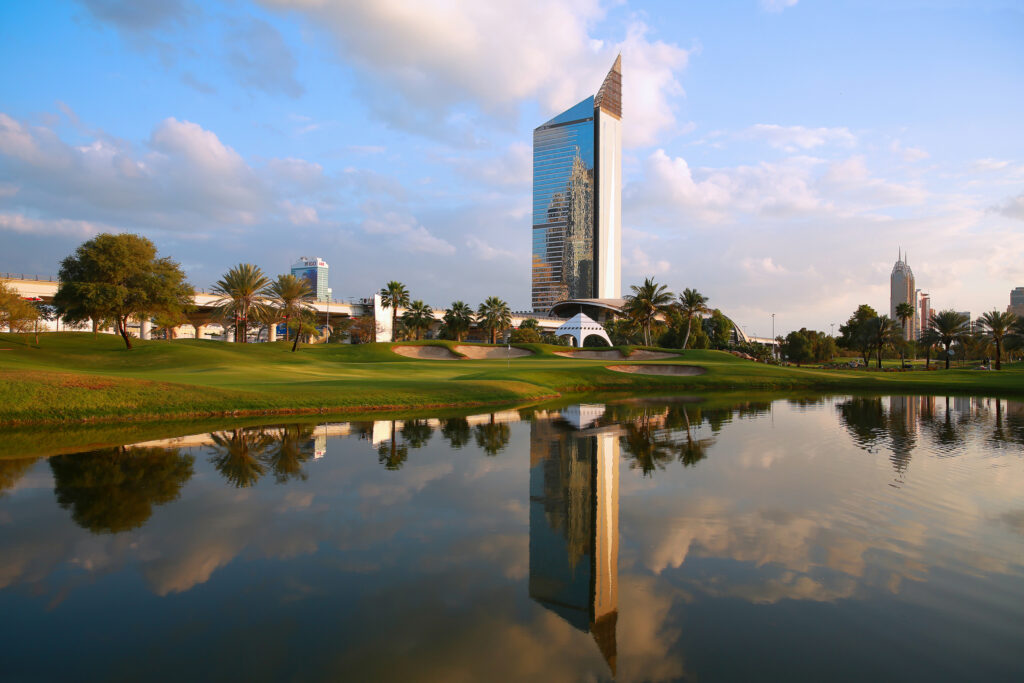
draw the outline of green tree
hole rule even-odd
[[[658,284],[651,278],[646,278],[642,285],[631,285],[632,294],[627,295],[624,302],[623,311],[643,332],[643,341],[645,345],[651,345],[651,326],[659,314],[665,315],[670,308],[674,295],[667,290],[667,286]]]
[[[461,300],[453,301],[449,308],[445,310],[443,318],[444,323],[449,334],[453,336],[455,341],[462,342],[464,335],[468,332],[473,321],[473,311],[471,307]]]
[[[122,446],[84,453],[56,456],[48,460],[54,479],[54,491],[58,502],[62,508],[71,510],[73,520],[80,526],[94,533],[117,533],[142,527],[152,514],[152,506],[165,504],[179,498],[181,487],[192,477],[194,458],[174,448],[146,448]]]
[[[896,310],[896,317],[900,320],[902,329],[902,335],[903,339],[908,339],[907,328],[908,321],[914,317],[915,312],[914,305],[904,302],[897,305]],[[905,356],[905,345],[900,344],[901,358],[901,366]],[[913,339],[915,335],[910,335],[909,338]]]
[[[969,320],[966,316],[951,310],[944,310],[931,315],[929,321],[929,329],[933,329],[938,338],[938,342],[945,348],[945,368],[949,370],[950,348],[954,341],[958,341],[967,331]]]
[[[263,294],[268,300],[275,313],[270,324],[274,324],[278,318],[284,321],[287,332],[291,321],[305,312],[313,310],[312,304],[315,300],[316,295],[306,278],[299,278],[292,274],[281,274],[271,283],[265,287]],[[297,326],[292,348],[292,352],[296,351],[299,338],[299,330]]]
[[[785,358],[790,361],[795,363],[799,366],[802,364],[813,360],[813,350],[811,341],[802,329],[801,331],[792,331],[786,336],[780,350]]]
[[[930,359],[931,353],[935,346],[940,343],[941,339],[936,330],[928,326],[921,334],[918,341],[919,346],[924,348],[926,355],[926,369],[930,369]]]
[[[727,349],[730,345],[734,323],[717,308],[710,311],[709,317],[704,320],[702,325],[710,341],[712,347],[716,349]]]
[[[414,300],[408,307],[402,317],[402,321],[406,328],[412,332],[417,340],[421,339],[421,333],[430,329],[435,320],[432,308],[424,303],[422,300]]]
[[[353,324],[353,318],[347,317],[337,317],[332,320],[330,327],[330,334],[329,339],[331,343],[342,343],[349,334]]]
[[[477,312],[477,324],[489,332],[491,343],[496,343],[496,336],[511,326],[511,312],[506,302],[495,296],[491,296],[481,303]]]
[[[159,313],[180,313],[191,305],[193,292],[178,264],[169,258],[158,258],[156,248],[150,240],[135,234],[112,235],[104,233],[80,245],[73,254],[62,261],[59,273],[60,284],[54,298],[54,303],[60,315],[70,324],[99,319],[111,320],[128,348],[133,348],[127,328],[128,320],[133,317],[144,319]]]
[[[840,335],[837,342],[840,347],[860,352],[867,366],[870,361],[870,353],[874,347],[872,334],[868,322],[878,317],[877,312],[869,305],[861,304],[846,322],[840,326]]]
[[[232,320],[234,324],[235,342],[246,343],[250,324],[257,321],[267,319],[266,289],[271,282],[259,267],[248,263],[240,263],[228,271],[212,288],[212,293],[218,295],[218,299],[214,302],[215,309],[219,317],[225,321]]]
[[[405,285],[397,281],[389,281],[385,287],[380,290],[380,294],[383,307],[391,309],[392,317],[392,342],[396,341],[397,315],[398,308],[407,307],[410,302],[409,292]]]
[[[984,332],[985,338],[994,344],[996,353],[996,369],[1001,371],[1001,357],[1004,338],[1009,334],[1017,321],[1017,316],[1010,312],[1001,312],[994,310],[983,314],[979,319],[979,324]]]
[[[7,327],[11,333],[30,332],[34,327],[40,311],[30,302],[25,300],[11,287],[4,282],[0,280],[0,327]]]
[[[707,302],[708,298],[695,289],[686,288],[679,297],[679,306],[682,313],[687,322],[687,331],[683,341],[682,349],[686,349],[688,344],[693,318],[701,314],[708,312]]]
[[[898,333],[895,322],[886,315],[883,315],[870,320],[866,323],[867,332],[877,353],[877,367],[882,368],[882,353],[885,346],[892,343],[898,339]]]

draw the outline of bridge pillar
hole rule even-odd
[[[151,339],[151,330],[152,324],[149,319],[143,319],[140,323],[140,339],[147,340]]]
[[[194,325],[195,333],[195,339],[205,339],[206,325],[198,324]]]
[[[268,325],[268,342],[276,342],[277,338],[277,326],[274,322]]]

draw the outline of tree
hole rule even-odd
[[[330,328],[330,334],[329,339],[331,343],[342,343],[349,334],[353,325],[354,319],[349,317],[338,317],[332,321]]]
[[[276,313],[272,318],[279,318],[284,320],[287,332],[291,320],[302,315],[305,311],[312,311],[312,303],[315,299],[316,295],[307,279],[297,277],[292,274],[282,274],[264,289],[263,293],[270,301]],[[297,325],[292,349],[292,353],[296,351],[299,338],[299,329]]]
[[[934,346],[940,343],[940,338],[936,330],[930,327],[927,327],[920,336],[918,342],[925,350],[926,354],[926,369],[930,369],[930,356]]]
[[[380,290],[380,294],[383,307],[391,309],[392,317],[392,342],[396,341],[397,309],[401,307],[407,307],[410,302],[409,292],[405,285],[397,281],[389,281],[385,287]]]
[[[542,335],[537,329],[530,327],[525,327],[522,326],[512,331],[509,338],[510,343],[540,343],[543,339]]]
[[[859,351],[863,357],[866,365],[868,366],[870,353],[873,348],[873,338],[867,324],[871,320],[878,317],[877,312],[869,305],[861,304],[845,324],[840,325],[840,335],[837,341],[839,346],[847,349]]]
[[[710,311],[710,316],[703,321],[703,326],[713,348],[718,349],[727,349],[730,345],[733,328],[733,322],[717,308]]]
[[[994,310],[983,314],[979,319],[979,324],[984,332],[984,336],[995,345],[996,357],[996,370],[1001,370],[1001,356],[1004,337],[1010,332],[1017,321],[1017,316],[1010,312],[1001,312]]]
[[[469,305],[459,300],[453,302],[449,308],[445,310],[443,320],[448,332],[454,337],[455,341],[461,342],[464,336],[468,331],[473,321],[473,310]]]
[[[944,310],[931,315],[929,321],[929,329],[934,330],[938,338],[938,342],[943,345],[945,352],[945,369],[949,369],[950,348],[953,342],[959,340],[966,331],[969,320],[966,316],[951,310]]]
[[[658,314],[665,314],[670,308],[674,295],[667,290],[667,286],[658,284],[651,278],[646,278],[642,286],[631,285],[632,294],[627,295],[624,302],[623,311],[643,332],[643,340],[645,345],[651,345],[651,326]]]
[[[421,338],[421,332],[428,330],[435,321],[432,308],[420,300],[415,300],[410,305],[402,317],[402,322],[415,336],[416,341]]]
[[[351,324],[350,334],[353,342],[358,344],[362,344],[374,342],[378,333],[383,331],[382,327],[373,316],[362,316],[354,319]]]
[[[694,289],[686,288],[679,297],[679,305],[684,317],[687,321],[687,332],[683,342],[682,348],[686,350],[689,339],[693,318],[698,315],[708,312],[707,302],[708,298]]]
[[[267,319],[265,290],[271,283],[259,267],[248,263],[241,263],[229,270],[212,288],[213,293],[219,295],[214,305],[221,318],[234,321],[235,335],[235,342],[246,343],[250,320]]]
[[[477,316],[477,323],[482,328],[489,331],[492,344],[496,343],[496,336],[498,332],[502,332],[511,326],[511,312],[506,302],[495,296],[490,296],[478,307]]]
[[[60,284],[53,301],[60,315],[71,324],[87,320],[110,319],[130,350],[133,346],[127,328],[128,321],[132,316],[143,320],[158,313],[171,314],[180,313],[191,305],[193,291],[179,265],[169,258],[158,258],[156,248],[150,240],[135,234],[112,235],[104,233],[80,245],[74,254],[63,260],[59,272]]]
[[[866,327],[867,332],[877,353],[877,366],[880,370],[882,366],[882,351],[884,346],[894,341],[897,337],[895,322],[886,315],[882,315],[867,322]]]
[[[897,305],[896,310],[896,317],[900,320],[903,334],[902,335],[903,339],[907,339],[907,322],[914,317],[915,312],[914,305],[904,302]],[[904,352],[905,346],[900,344],[901,358],[901,366],[905,356]],[[913,335],[911,335],[910,339],[913,339]]]
[[[187,321],[187,318],[184,313],[179,312],[170,314],[164,313],[158,314],[153,317],[154,333],[162,335],[165,340],[173,338],[173,329]]]
[[[803,363],[813,360],[813,354],[811,341],[802,329],[801,331],[792,331],[786,337],[781,347],[781,351],[784,357],[800,366]]]
[[[39,316],[39,310],[32,303],[24,299],[11,287],[0,280],[0,327],[7,327],[11,333],[28,332],[32,330]],[[38,345],[38,336],[36,341]]]

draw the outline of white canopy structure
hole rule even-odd
[[[604,339],[611,346],[611,341],[607,334],[602,326],[584,313],[580,312],[554,330],[554,334],[558,336],[571,335],[575,342],[575,346],[582,347],[586,337],[592,335],[596,335]]]

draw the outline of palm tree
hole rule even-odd
[[[949,351],[952,343],[960,338],[967,331],[968,317],[952,310],[945,310],[940,312],[932,314],[929,320],[929,328],[934,330],[945,350],[945,369],[949,369]]]
[[[397,309],[400,307],[407,307],[410,302],[409,293],[405,285],[397,281],[389,281],[386,286],[380,290],[380,294],[383,306],[392,310],[392,342],[395,342],[395,337],[397,325]]]
[[[278,275],[276,280],[264,289],[263,294],[270,299],[276,309],[274,317],[281,317],[285,323],[286,335],[289,328],[289,323],[292,318],[301,316],[303,312],[312,310],[311,304],[316,296],[308,281],[291,274]],[[296,351],[301,325],[295,325],[295,336],[292,351]]]
[[[247,341],[247,329],[250,318],[259,319],[265,314],[265,307],[263,291],[270,282],[259,267],[248,263],[242,263],[230,269],[212,288],[212,292],[220,297],[213,303],[221,318],[234,320],[235,332],[235,341],[243,343]]]
[[[867,329],[873,344],[877,352],[877,367],[881,369],[882,365],[881,353],[885,345],[898,339],[896,330],[897,330],[895,322],[886,315],[882,315],[872,319],[867,322]]]
[[[904,340],[908,339],[907,330],[907,322],[914,317],[915,311],[914,306],[906,302],[896,305],[896,317],[900,320],[902,327]],[[901,357],[901,366],[905,356],[904,351],[905,345],[900,345]]]
[[[935,345],[940,343],[940,338],[936,330],[928,326],[921,334],[918,343],[923,346],[926,352],[926,369],[930,369],[930,355],[932,350]]]
[[[996,350],[996,370],[1001,370],[1001,356],[1003,339],[1010,331],[1017,321],[1017,316],[1009,311],[1004,313],[994,310],[983,314],[979,319],[979,323],[985,333],[985,337],[994,343]]]
[[[467,333],[473,321],[473,310],[469,305],[460,300],[453,302],[449,308],[444,313],[444,322],[449,332],[454,335],[456,341],[461,342],[464,334]]]
[[[680,309],[687,320],[687,329],[682,348],[686,349],[691,330],[692,321],[695,316],[709,311],[707,306],[708,298],[694,289],[686,288],[679,298]]]
[[[645,345],[651,345],[650,332],[651,324],[659,313],[663,314],[668,311],[674,296],[665,285],[659,285],[651,278],[646,278],[642,286],[631,285],[632,294],[626,296],[623,310],[626,314],[630,318],[643,329]]]
[[[477,321],[479,326],[489,331],[492,344],[496,343],[496,336],[499,331],[503,331],[511,326],[511,312],[507,303],[495,296],[490,296],[479,307],[477,313]]]
[[[406,328],[413,332],[416,340],[419,340],[421,331],[428,330],[435,320],[432,308],[419,299],[410,304],[402,317],[402,321]]]

